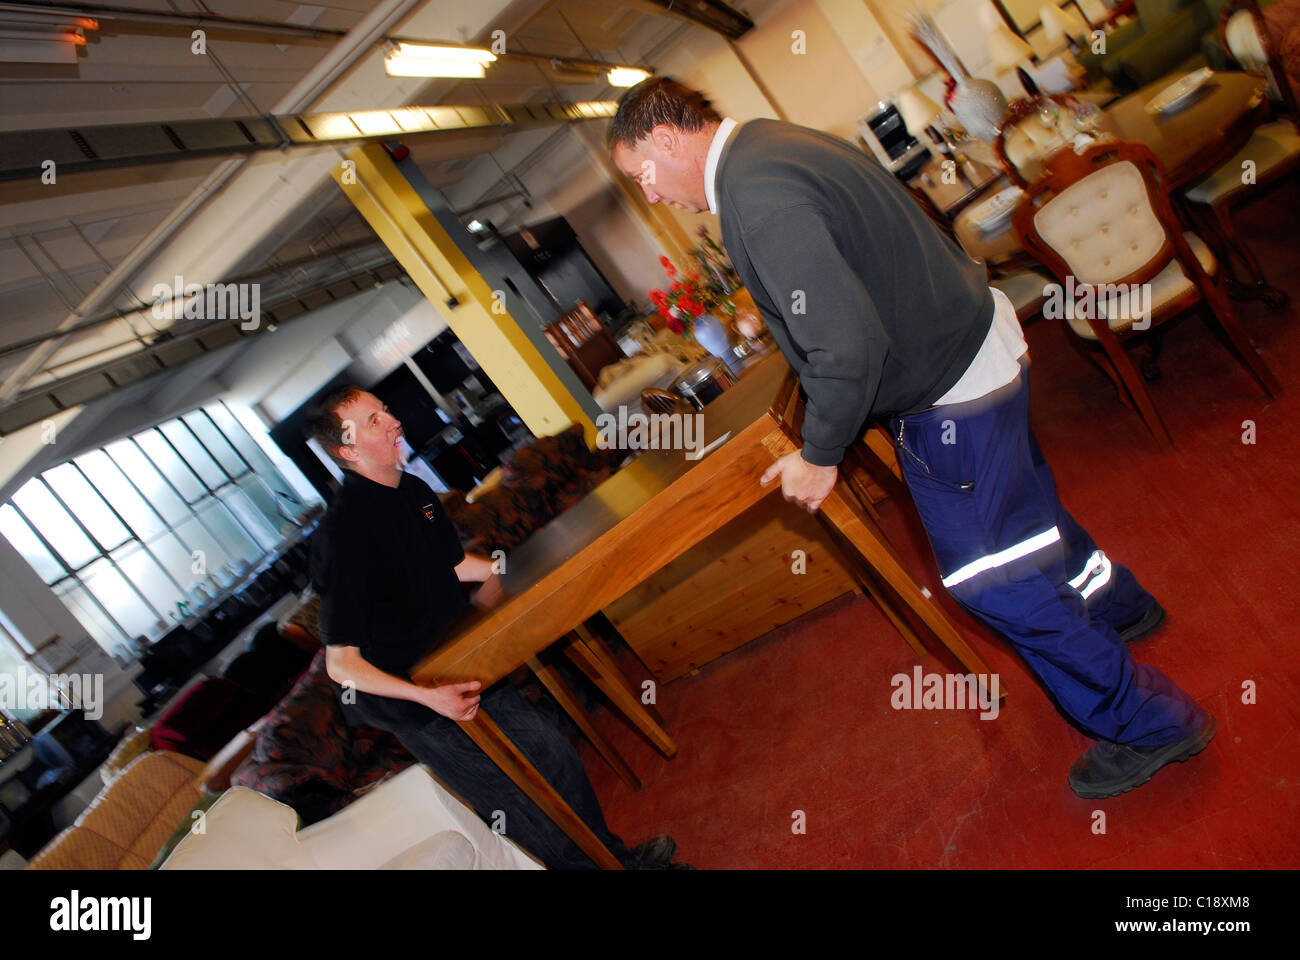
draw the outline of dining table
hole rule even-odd
[[[676,752],[676,744],[586,621],[764,498],[780,498],[779,483],[762,486],[759,478],[774,460],[798,449],[803,406],[796,376],[778,351],[752,359],[736,382],[696,413],[703,441],[690,449],[646,450],[504,557],[501,577],[504,599],[488,610],[470,609],[412,672],[414,682],[430,686],[478,679],[484,689],[527,664],[568,707],[573,699],[539,657],[549,648],[559,645],[608,698],[666,757]],[[980,684],[989,677],[989,668],[904,564],[878,524],[874,507],[863,499],[861,481],[847,466],[816,515],[831,534],[841,561],[918,655],[928,652],[914,625],[919,621]],[[482,709],[461,725],[467,734],[599,867],[618,868],[620,864]],[[892,451],[881,446],[883,436],[868,431],[867,442],[851,449],[861,457],[869,447],[877,451],[877,467],[887,461]],[[1005,697],[1005,687],[991,684],[995,696]],[[579,723],[591,735],[593,725]]]
[[[1157,114],[1146,106],[1173,82],[1168,76],[1119,99],[1103,110],[1097,133],[1119,139],[1140,142],[1149,148],[1163,166],[1171,194],[1204,178],[1241,149],[1268,113],[1264,79],[1245,72],[1216,72],[1190,100],[1176,109]],[[995,267],[1024,255],[1024,250],[1008,216],[985,231],[975,224],[978,205],[968,208],[954,220],[953,230],[966,253]]]

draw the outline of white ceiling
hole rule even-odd
[[[341,41],[338,37],[311,38],[207,28],[207,57],[191,53],[190,24],[148,24],[101,17],[74,65],[0,63],[0,132],[271,113]],[[0,382],[39,348],[10,349],[69,325],[89,294],[226,161],[215,157],[65,175],[50,186],[27,180],[0,183],[0,297],[6,316],[0,327]],[[129,273],[126,284],[99,310],[139,308],[158,279],[182,273],[187,282],[217,282],[313,257],[332,263],[333,250],[370,241],[374,236],[326,174],[337,152],[304,150],[254,156],[157,254]],[[410,38],[486,44],[491,28],[506,29],[507,49],[653,66],[647,57],[683,30],[683,22],[635,2],[581,0],[427,0],[387,32]],[[380,49],[372,45],[353,68],[312,104],[316,109],[353,109],[403,105],[512,103],[613,98],[619,91],[554,75],[537,61],[498,61],[484,81],[402,81],[383,75]],[[552,128],[508,133],[497,129],[413,144],[414,160],[457,209],[465,209],[512,189],[503,179],[558,134]],[[379,0],[337,0],[311,5],[262,0],[212,0],[207,9],[222,15],[348,31],[381,4]],[[118,323],[68,338],[24,383],[33,384],[97,362],[95,350],[142,348],[141,329]],[[131,8],[172,12],[201,9],[196,0],[130,0]],[[164,374],[131,388],[130,402],[142,403],[174,374]],[[96,400],[97,417],[112,405]],[[240,86],[238,96],[219,67]]]

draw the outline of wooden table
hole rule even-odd
[[[936,211],[950,222],[972,203],[1005,178],[1005,174],[1000,170],[972,159],[966,164],[953,164],[953,183],[944,182],[944,165],[949,158],[936,154],[908,183],[909,187],[924,194]]]
[[[619,675],[608,654],[582,630],[583,622],[764,497],[779,496],[779,485],[762,488],[758,479],[773,460],[796,449],[802,407],[793,375],[780,353],[757,361],[736,384],[702,411],[706,443],[729,433],[729,440],[699,460],[687,460],[681,451],[647,451],[509,554],[502,580],[507,599],[492,611],[471,611],[448,639],[413,670],[414,682],[431,685],[478,679],[486,688],[572,632],[571,649],[584,670],[665,754],[676,749],[635,693],[616,682]],[[984,676],[990,671],[960,633],[913,580],[841,470],[841,479],[818,513],[824,523],[857,553],[845,555],[855,576],[918,653],[926,651],[894,604],[893,595],[901,599],[972,674]],[[618,862],[481,709],[464,727],[477,744],[600,866],[618,868]]]
[[[1174,80],[1167,76],[1114,103],[1104,111],[1100,131],[1120,139],[1138,141],[1150,148],[1164,167],[1171,192],[1203,178],[1235,154],[1247,142],[1267,111],[1263,80],[1252,75],[1238,72],[1218,72],[1193,103],[1166,116],[1148,114],[1145,105]],[[1009,219],[998,229],[985,233],[972,226],[966,214],[955,220],[953,229],[966,252],[991,264],[1010,259],[1024,251]]]

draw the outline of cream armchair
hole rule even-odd
[[[1057,152],[1049,158],[1045,175],[1028,187],[1012,219],[1025,249],[1049,268],[1061,285],[1055,294],[1069,327],[1084,344],[1101,348],[1105,358],[1098,360],[1124,398],[1126,393],[1161,446],[1173,443],[1120,341],[1151,329],[1199,303],[1216,320],[1242,361],[1270,396],[1281,392],[1278,383],[1245,334],[1222,287],[1215,256],[1196,234],[1184,231],[1172,209],[1159,162],[1147,147],[1136,143],[1111,141],[1098,143],[1079,154],[1070,150]],[[1043,316],[1056,316],[1049,296]]]

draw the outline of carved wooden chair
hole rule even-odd
[[[1124,141],[1098,142],[1081,153],[1061,150],[1050,157],[1045,175],[1029,186],[1013,216],[1014,227],[1026,249],[1050,269],[1065,290],[1088,285],[1103,292],[1128,293],[1138,284],[1146,307],[1136,316],[1130,298],[1109,297],[1098,309],[1064,312],[1070,328],[1085,344],[1099,348],[1105,357],[1100,363],[1124,397],[1126,393],[1161,446],[1173,443],[1121,342],[1158,325],[1199,303],[1221,328],[1241,361],[1270,396],[1277,396],[1280,386],[1242,329],[1223,288],[1219,265],[1211,250],[1196,234],[1184,231],[1172,207],[1163,169],[1155,155],[1142,144]]]

